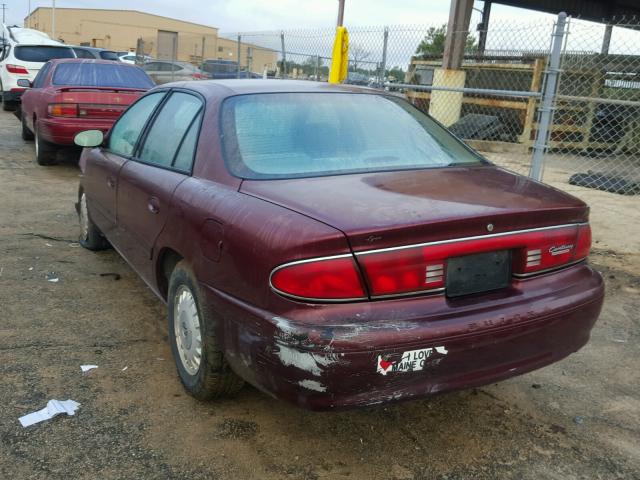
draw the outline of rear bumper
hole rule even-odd
[[[80,120],[76,118],[55,118],[57,119],[48,118],[38,120],[38,132],[42,139],[50,143],[58,145],[74,145],[74,138],[77,133],[87,130],[101,130],[105,136],[115,121],[109,120]]]
[[[586,344],[602,306],[605,288],[600,275],[584,263],[553,274],[516,282],[511,290],[451,301],[442,295],[438,296],[341,305],[305,306],[282,316],[257,309],[206,286],[207,297],[224,319],[221,332],[227,358],[233,369],[250,383],[267,393],[305,408],[317,410],[363,406],[427,396],[437,393],[483,385],[528,372],[559,360],[576,351]]]
[[[6,104],[11,104],[16,105],[21,102],[21,97],[24,92],[24,89],[12,89],[7,91],[3,91],[2,96],[2,101]]]

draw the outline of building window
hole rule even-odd
[[[218,47],[218,52],[223,52],[224,48],[221,46]]]

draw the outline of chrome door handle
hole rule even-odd
[[[109,176],[106,181],[108,187],[111,188],[115,188],[115,181],[113,177]]]

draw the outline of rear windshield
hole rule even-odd
[[[73,50],[67,47],[47,46],[16,46],[14,52],[16,59],[27,62],[46,62],[52,59],[63,58],[74,58]]]
[[[326,93],[276,93],[233,96],[224,102],[222,109],[223,146],[226,160],[231,173],[242,178],[253,179],[289,178],[380,171],[417,169],[461,165],[480,164],[484,161],[430,118],[403,99],[377,94]]]
[[[121,64],[115,64],[93,63],[88,62],[84,63],[62,63],[56,67],[53,77],[52,83],[55,85],[108,87],[131,88],[148,89],[154,86],[153,82],[147,74],[141,69],[137,67],[120,63]]]

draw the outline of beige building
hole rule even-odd
[[[159,59],[175,59],[198,64],[204,59],[212,59],[237,61],[238,53],[238,42],[218,37],[218,28],[133,10],[87,9],[79,8],[55,8],[55,38],[68,44],[98,47],[116,51],[135,51],[139,44],[146,55]],[[240,44],[240,65],[256,73],[262,73],[264,69],[276,70],[277,53],[272,50],[261,48],[245,43]],[[37,7],[24,21],[24,26],[45,32],[52,37],[52,9],[48,7]]]

